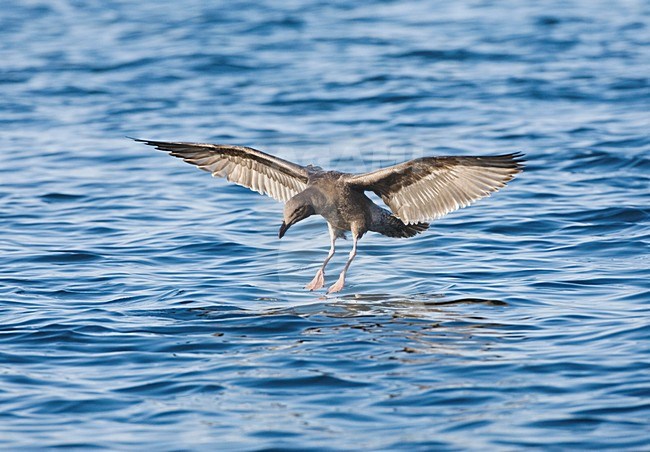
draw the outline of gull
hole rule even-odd
[[[313,215],[320,215],[327,221],[330,237],[329,253],[313,279],[305,288],[311,291],[320,289],[324,286],[326,266],[335,254],[337,238],[345,238],[345,232],[351,232],[353,243],[348,259],[336,282],[327,289],[328,294],[340,291],[344,286],[347,272],[357,253],[358,240],[369,230],[389,237],[402,238],[411,237],[426,231],[430,222],[487,196],[503,187],[523,170],[524,155],[520,152],[493,156],[448,156],[419,158],[367,173],[356,174],[325,170],[313,165],[302,166],[252,148],[243,146],[202,143],[154,141],[134,138],[134,140],[154,147],[212,174],[285,203],[282,223],[277,236],[281,239],[292,225]],[[365,193],[374,191],[391,211],[377,205]]]

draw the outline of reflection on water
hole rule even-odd
[[[466,298],[446,299],[444,295],[440,294],[393,295],[376,293],[377,294],[349,294],[333,298],[323,297],[319,298],[319,302],[283,308],[272,308],[267,311],[270,315],[285,312],[289,312],[298,315],[323,315],[337,317],[346,317],[371,316],[389,314],[393,317],[398,317],[430,318],[437,313],[446,312],[439,307],[469,304],[483,304],[493,306],[507,306],[508,304],[502,301],[494,299]],[[275,301],[281,303],[280,299]]]

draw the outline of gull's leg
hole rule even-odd
[[[355,234],[353,237],[353,246],[348,259],[336,283],[331,286],[330,287],[327,292],[328,294],[340,291],[344,286],[346,273],[352,261],[356,255],[357,249],[358,236]]]
[[[335,243],[337,236],[335,229],[328,223],[328,227],[330,234],[330,240],[331,246],[327,257],[322,265],[311,282],[304,287],[311,291],[319,289],[323,287],[324,283],[324,274],[325,268],[335,252]]]

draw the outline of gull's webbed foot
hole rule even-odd
[[[324,285],[324,272],[321,268],[316,274],[312,281],[308,284],[304,288],[311,291],[317,290],[323,287]]]
[[[341,274],[337,281],[332,286],[331,285],[327,291],[327,294],[338,292],[343,289],[345,281],[345,275]]]

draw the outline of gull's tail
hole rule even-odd
[[[374,219],[369,229],[372,231],[377,232],[389,237],[400,238],[405,238],[412,237],[427,230],[429,226],[429,223],[419,222],[421,223],[407,224],[383,208],[379,217],[379,218]]]

